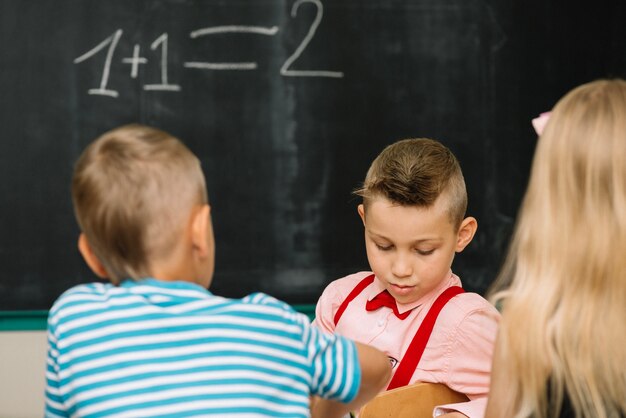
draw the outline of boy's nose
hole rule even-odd
[[[412,273],[412,268],[411,264],[407,258],[402,256],[397,256],[393,262],[392,267],[392,274],[396,277],[402,278],[410,276]]]

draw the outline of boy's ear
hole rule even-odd
[[[89,267],[98,277],[103,278],[108,278],[108,274],[105,268],[100,261],[92,249],[84,233],[80,233],[78,241],[78,247],[79,251],[84,259],[86,263]]]
[[[196,211],[193,216],[191,228],[191,232],[192,246],[197,252],[200,258],[207,258],[213,251],[213,247],[214,243],[212,226],[210,214],[210,206],[205,204]]]
[[[466,246],[471,242],[476,232],[477,228],[477,220],[473,217],[466,217],[461,223],[457,236],[457,242],[455,250],[457,252],[463,251]]]
[[[361,218],[364,225],[365,225],[365,211],[364,206],[363,204],[359,204],[357,208],[358,213]]]
[[[211,218],[210,209],[209,204],[205,204],[194,210],[191,221],[191,230],[192,260],[194,279],[196,282],[206,288],[210,287],[213,277],[215,261],[215,243]]]

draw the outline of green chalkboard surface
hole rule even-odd
[[[426,136],[441,140],[456,153],[465,172],[470,198],[470,212],[479,220],[479,231],[470,248],[455,260],[454,268],[469,289],[483,293],[496,274],[523,194],[536,139],[529,119],[550,108],[567,89],[597,77],[626,76],[626,14],[624,1],[571,2],[546,0],[322,0],[0,0],[0,310],[46,310],[60,293],[74,284],[93,280],[76,251],[77,229],[72,212],[69,188],[72,165],[86,144],[103,132],[124,123],[139,122],[162,128],[181,138],[201,158],[208,182],[218,247],[214,292],[234,297],[261,290],[295,304],[313,304],[328,282],[350,272],[367,269],[361,226],[351,192],[360,183],[371,160],[386,145],[400,138]]]

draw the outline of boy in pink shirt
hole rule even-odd
[[[315,325],[328,332],[335,332],[382,350],[389,356],[394,373],[388,389],[419,382],[441,383],[469,398],[468,402],[438,406],[433,415],[451,417],[483,417],[490,383],[491,358],[500,314],[490,303],[477,294],[463,292],[459,278],[451,272],[451,266],[455,253],[460,252],[470,243],[477,229],[477,219],[465,216],[467,197],[464,179],[457,159],[444,145],[431,139],[407,139],[388,146],[372,163],[362,188],[354,192],[364,199],[357,209],[364,225],[366,249],[371,271],[355,273],[330,283],[317,303]]]

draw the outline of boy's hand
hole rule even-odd
[[[314,396],[310,397],[311,418],[340,418],[352,411],[358,410],[366,403],[376,396],[379,392],[383,390],[390,378],[391,374],[391,367],[387,355],[376,349],[370,346],[355,342],[358,354],[361,371],[361,382],[358,394],[350,403],[343,403]]]

